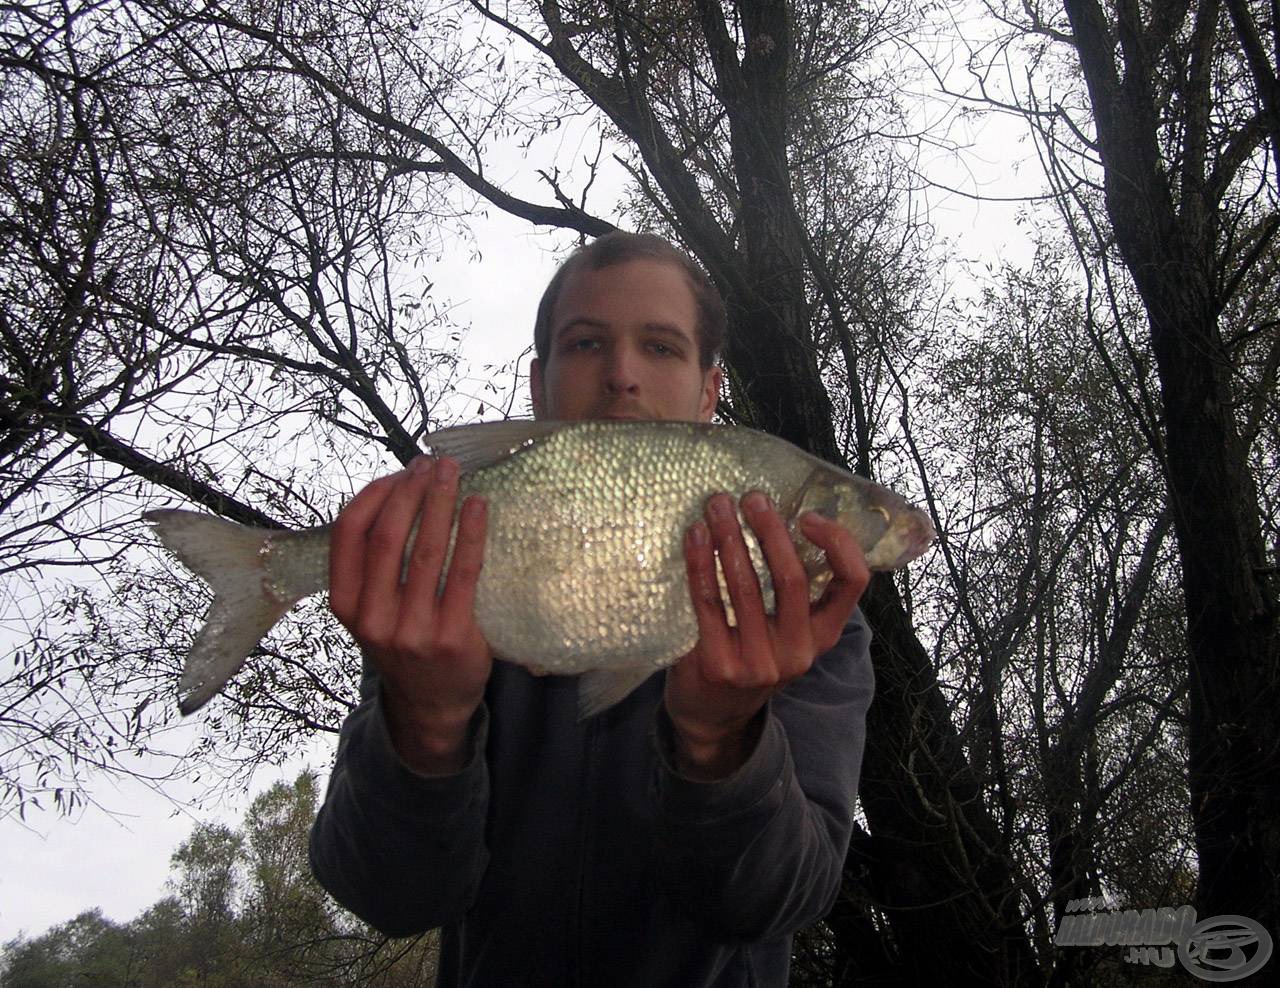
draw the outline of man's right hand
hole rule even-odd
[[[368,484],[340,513],[332,528],[330,559],[330,608],[371,659],[383,680],[383,700],[393,743],[406,765],[425,774],[446,774],[460,770],[465,758],[469,724],[482,699],[492,664],[491,652],[474,619],[474,599],[483,559],[487,504],[475,495],[464,502],[447,579],[441,584],[457,496],[458,466],[454,460],[423,457],[413,460],[406,469]],[[409,556],[405,582],[401,582],[406,547],[416,517],[422,520]]]

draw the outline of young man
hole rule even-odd
[[[420,458],[399,474],[376,481],[355,498],[335,523],[331,555],[331,608],[362,646],[367,660],[361,703],[344,725],[329,790],[312,832],[312,869],[337,900],[384,932],[403,936],[442,925],[440,985],[784,985],[793,931],[823,916],[836,895],[852,820],[872,685],[867,629],[854,608],[869,578],[861,553],[849,533],[816,515],[801,520],[803,533],[826,551],[835,575],[822,601],[810,607],[803,571],[781,518],[758,493],[743,498],[742,510],[765,550],[778,598],[775,616],[766,615],[730,497],[719,494],[685,539],[687,570],[701,637],[693,651],[609,710],[580,724],[573,678],[533,676],[518,666],[493,661],[471,611],[482,560],[486,505],[476,497],[463,504],[453,559],[438,593],[457,489],[457,464]],[[724,305],[699,267],[660,238],[613,233],[576,252],[553,278],[539,307],[531,379],[534,414],[545,419],[620,418],[710,420],[722,380],[713,360],[724,336]],[[716,585],[715,553],[721,560],[738,624],[729,627]],[[402,549],[419,510],[423,521],[401,583]]]

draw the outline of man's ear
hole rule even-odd
[[[704,374],[703,391],[699,411],[699,421],[709,422],[712,418],[716,409],[722,383],[722,372],[719,366],[714,366]]]
[[[541,364],[538,358],[534,357],[531,361],[529,376],[531,400],[535,419],[540,419],[544,417],[545,407],[545,398],[543,372]]]

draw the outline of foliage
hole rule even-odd
[[[163,988],[256,985],[273,988],[297,985],[369,986],[405,988],[435,984],[435,940],[432,935],[391,943],[333,905],[310,875],[307,859],[308,829],[318,801],[316,776],[303,772],[292,784],[277,783],[254,800],[238,829],[200,823],[173,854],[172,892],[128,923],[113,923],[94,908],[35,937],[19,936],[5,945],[0,960],[0,984],[6,988],[52,988],[88,984],[110,988]]]

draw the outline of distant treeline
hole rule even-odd
[[[382,988],[416,988],[435,984],[436,936],[390,942],[335,905],[312,878],[307,859],[307,833],[318,803],[316,777],[304,772],[293,784],[279,783],[253,801],[239,829],[200,823],[174,853],[167,895],[128,923],[114,923],[94,907],[32,939],[22,935],[4,944],[0,967],[2,988],[157,988],[257,986],[378,986]]]

